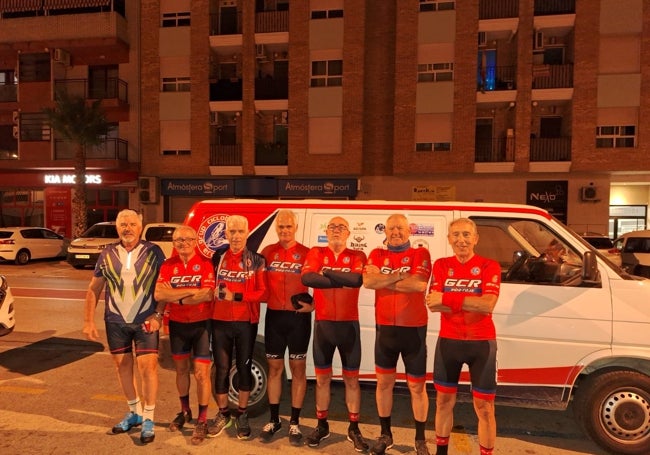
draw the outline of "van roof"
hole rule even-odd
[[[296,206],[302,208],[322,207],[335,208],[339,207],[346,208],[353,207],[361,209],[372,209],[390,207],[396,210],[431,208],[438,210],[454,210],[483,209],[487,211],[535,213],[550,219],[552,217],[547,210],[534,206],[522,204],[449,201],[440,202],[434,201],[400,201],[378,200],[328,200],[312,199],[290,200],[266,200],[244,199],[219,199],[215,200],[205,200],[195,203],[188,214],[189,219],[200,206],[217,206],[225,204],[241,204],[246,205],[255,204],[288,207]]]

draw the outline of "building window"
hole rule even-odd
[[[428,64],[418,64],[418,82],[430,82],[453,81],[453,63],[430,63]]]
[[[455,10],[455,1],[443,0],[420,0],[420,12],[438,11],[451,10]]]
[[[626,126],[598,126],[596,129],[596,148],[634,148],[636,140],[636,127],[633,125],[628,125]]]
[[[311,82],[311,87],[340,86],[342,85],[342,60],[330,60],[326,61],[312,61]]]
[[[19,134],[21,141],[50,141],[51,137],[51,130],[48,119],[46,114],[42,113],[20,113]]]
[[[190,77],[172,77],[170,78],[162,78],[162,92],[190,92]]]
[[[311,19],[321,19],[342,18],[343,16],[343,9],[335,9],[333,10],[313,10],[311,13]]]
[[[162,155],[167,156],[174,156],[191,155],[191,150],[183,149],[181,150],[162,150]]]
[[[438,143],[416,143],[416,152],[447,152],[451,151],[451,142],[440,142]]]
[[[50,80],[50,53],[36,53],[28,54],[22,53],[19,58],[20,62],[19,67],[19,78],[20,82],[42,82]]]
[[[190,26],[190,12],[176,12],[174,13],[163,13],[162,16],[161,26],[164,28],[169,27],[177,27]]]

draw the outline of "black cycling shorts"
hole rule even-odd
[[[258,324],[242,321],[230,321],[212,320],[212,347],[215,366],[217,371],[214,382],[214,389],[217,394],[224,394],[229,392],[229,374],[234,354],[238,378],[239,391],[250,391],[252,386],[252,360],[258,328]]]
[[[133,344],[135,344],[135,352],[137,356],[148,354],[158,354],[159,331],[156,331],[148,333],[143,330],[141,323],[123,323],[105,322],[108,343],[111,354],[124,354],[133,352]]]
[[[404,365],[408,381],[421,382],[426,381],[426,336],[427,326],[413,327],[382,325],[377,325],[374,354],[376,372],[380,374],[395,374],[400,354]]]
[[[314,325],[313,355],[316,374],[330,374],[332,370],[332,361],[335,350],[338,349],[343,370],[343,375],[350,376],[358,376],[361,359],[360,329],[358,321],[316,321]]]
[[[311,313],[300,313],[293,311],[267,309],[265,320],[265,339],[266,355],[267,359],[283,359],[285,352],[288,347],[290,360],[305,360],[308,349],[311,333]]]
[[[175,359],[189,358],[192,353],[195,360],[199,361],[210,362],[211,360],[210,342],[211,330],[210,320],[186,323],[174,321],[169,321],[169,335],[172,357]]]

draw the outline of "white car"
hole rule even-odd
[[[619,250],[623,269],[629,273],[635,275],[650,278],[650,230],[642,230],[625,233],[614,241],[615,248]]]
[[[66,253],[66,248],[69,242],[66,238],[49,229],[41,227],[4,227],[0,229],[0,259],[8,261],[12,261],[20,265],[26,264],[33,259],[43,259],[60,257],[64,257]]]
[[[581,237],[597,250],[597,251],[614,264],[620,267],[622,265],[620,252],[614,245],[613,241],[608,236],[601,234],[588,232],[581,234]]]
[[[175,229],[183,225],[176,223],[169,223],[163,222],[161,223],[149,223],[144,228],[141,237],[144,240],[150,241],[158,245],[163,251],[166,258],[170,257],[174,251],[172,239],[173,233]]]
[[[14,300],[6,279],[4,275],[0,275],[0,336],[3,336],[7,335],[13,331],[15,325],[14,310]]]
[[[95,265],[100,254],[107,245],[119,242],[119,238],[116,227],[115,222],[101,222],[95,224],[88,229],[78,238],[73,240],[68,248],[67,257],[67,261],[75,268],[82,268],[86,266],[95,266]]]

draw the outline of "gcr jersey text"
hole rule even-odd
[[[482,280],[472,279],[460,279],[446,278],[444,286],[446,288],[462,288],[466,289],[470,288],[472,289],[476,289],[481,287]]]
[[[185,275],[183,276],[176,276],[172,277],[170,281],[173,288],[174,287],[182,287],[195,286],[200,285],[202,277],[201,275]]]
[[[295,263],[287,261],[273,261],[269,264],[268,269],[275,271],[290,272],[300,271],[302,268],[302,264],[298,263]]]

